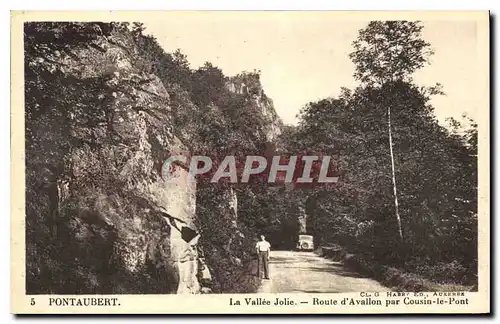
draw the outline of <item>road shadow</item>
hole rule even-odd
[[[286,257],[276,257],[272,256],[270,259],[270,263],[281,263],[290,262],[294,260],[294,258]]]
[[[300,269],[305,271],[318,272],[329,273],[346,277],[359,278],[369,278],[369,277],[353,271],[346,269],[341,265],[339,266],[317,267],[303,267],[289,266],[285,266],[282,268],[293,269]]]
[[[283,265],[283,268],[294,269],[302,269],[305,271],[329,273],[346,277],[359,278],[370,278],[370,277],[348,269],[345,267],[341,261],[333,261],[322,257],[315,254],[305,254],[301,256],[309,257],[311,260],[311,262],[320,259],[324,262],[321,266],[312,266],[314,265],[303,267],[293,265],[294,261],[298,258],[292,257],[271,256],[269,263],[276,265],[278,264]]]

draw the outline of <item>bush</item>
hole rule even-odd
[[[468,274],[468,269],[459,263],[459,262],[455,260],[449,263],[439,262],[434,265],[420,265],[415,267],[415,272],[432,280],[441,283],[458,283],[463,284],[467,282],[469,277]]]
[[[461,282],[451,280],[435,282],[428,279],[420,273],[415,273],[407,272],[402,269],[384,266],[372,261],[368,260],[363,256],[358,254],[347,253],[345,250],[338,246],[322,246],[315,251],[319,255],[336,261],[339,255],[344,255],[341,259],[345,267],[350,270],[375,279],[385,286],[391,288],[396,291],[416,292],[425,291],[477,291],[477,282],[472,286],[463,284],[456,284]],[[458,278],[465,274],[467,269],[463,267],[457,262],[446,263],[442,263],[433,267],[427,266],[421,266],[417,269],[428,276],[431,275],[442,276],[448,278],[454,276]]]

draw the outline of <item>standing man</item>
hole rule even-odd
[[[256,246],[258,257],[258,263],[257,276],[260,277],[260,273],[261,263],[264,269],[264,279],[269,279],[269,263],[270,247],[270,243],[265,240],[265,235],[260,235],[261,241],[257,242]]]

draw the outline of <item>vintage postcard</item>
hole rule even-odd
[[[18,314],[297,314],[314,313],[337,314],[410,313],[481,314],[490,313],[489,62],[489,12],[429,12],[241,11],[47,12],[11,12],[12,147],[11,312]]]

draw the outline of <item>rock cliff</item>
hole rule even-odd
[[[250,248],[252,229],[239,223],[237,200],[246,198],[230,187],[208,186],[187,180],[187,170],[177,167],[171,175],[183,180],[175,184],[165,183],[161,176],[162,163],[171,153],[196,154],[211,152],[223,153],[261,149],[261,144],[273,139],[279,131],[280,123],[269,100],[254,77],[251,90],[244,90],[242,83],[246,77],[227,78],[213,66],[191,70],[182,56],[165,53],[151,37],[143,35],[141,24],[57,23],[26,23],[25,28],[26,161],[27,293],[196,293],[209,291],[209,287],[222,292],[234,290],[225,271],[242,270]],[[244,121],[234,118],[235,114],[253,115],[260,123],[243,129]]]

